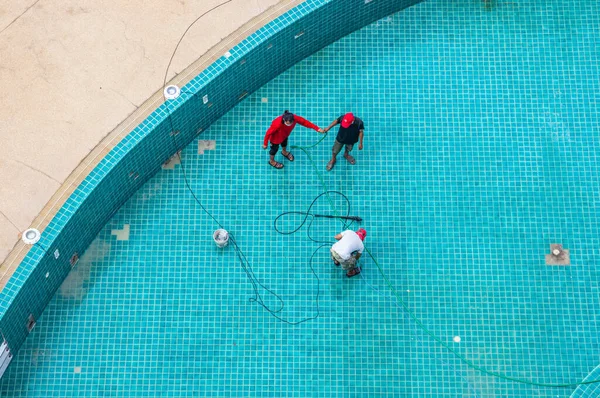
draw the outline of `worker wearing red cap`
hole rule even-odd
[[[275,161],[274,156],[278,151],[280,144],[282,148],[282,155],[290,161],[294,161],[294,156],[287,150],[288,138],[295,126],[299,124],[305,127],[314,129],[320,133],[324,133],[325,131],[309,121],[297,115],[293,114],[287,110],[285,110],[284,114],[273,120],[265,135],[263,145],[263,149],[267,149],[268,142],[272,143],[269,153],[270,157],[269,164],[276,169],[280,169],[284,167],[282,163]]]
[[[334,236],[337,241],[330,249],[331,257],[336,266],[341,266],[346,272],[346,277],[352,277],[361,273],[361,269],[357,265],[358,260],[361,256],[364,250],[364,246],[363,242],[366,236],[366,229],[360,228],[355,232],[351,230],[346,230]]]
[[[360,118],[356,117],[351,113],[346,113],[333,121],[324,131],[326,132],[336,125],[341,124],[332,149],[332,157],[326,167],[328,171],[332,169],[336,162],[336,156],[345,144],[345,151],[344,156],[350,164],[354,165],[357,161],[349,154],[355,144],[359,142],[359,150],[363,150],[364,123]]]

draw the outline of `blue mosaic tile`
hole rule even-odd
[[[69,210],[86,213],[84,219],[105,225],[59,289],[0,382],[2,396],[127,396],[294,397],[433,396],[596,397],[597,384],[556,388],[535,385],[569,383],[598,378],[598,267],[597,160],[600,154],[598,119],[600,5],[595,2],[525,1],[452,2],[432,0],[374,22],[297,64],[267,84],[250,78],[260,63],[250,59],[242,66],[243,45],[187,85],[179,103],[167,103],[130,148],[131,158],[115,157],[121,180],[108,178],[116,163],[107,163],[97,191],[85,192]],[[279,171],[269,168],[261,140],[271,120],[287,108],[323,127],[345,111],[354,111],[366,124],[364,151],[353,150],[358,163],[352,166],[340,157],[332,172],[325,171],[335,133],[307,152],[293,148],[296,159]],[[275,217],[284,211],[302,211],[325,189],[343,192],[369,232],[361,276],[349,279],[331,264],[327,250],[308,238],[327,242],[344,227],[340,222],[319,218],[293,235],[280,235],[272,228]],[[255,302],[253,286],[232,247],[216,248],[211,235],[220,224],[233,234],[258,282],[281,297],[286,306],[276,315],[292,322],[315,316],[318,310],[318,318],[293,327],[277,320]],[[15,289],[30,278],[58,277],[57,262],[37,250],[16,276]],[[83,197],[121,206],[109,193],[123,190],[134,194],[111,218],[79,205]],[[322,25],[325,36],[345,11],[341,2],[306,2],[333,15]],[[571,250],[571,266],[544,265],[552,242]],[[310,146],[322,137],[314,131],[297,127],[290,138],[292,146]],[[345,213],[345,202],[335,197],[318,201],[313,211]],[[281,19],[309,25],[313,16],[305,4]],[[243,91],[232,83],[229,71],[255,85],[241,102],[235,97]],[[156,172],[161,163],[189,141],[174,169]],[[279,308],[277,297],[258,287],[267,307]],[[215,148],[198,152],[199,141],[215,141]],[[213,77],[232,91],[205,86]],[[521,383],[486,374],[478,369],[530,382]],[[291,215],[281,225],[293,229],[299,220]],[[47,240],[58,247],[74,248],[57,237]],[[256,51],[267,51],[269,39],[257,41]],[[65,219],[60,231],[80,228]],[[125,226],[130,226],[128,240],[117,240]],[[287,28],[277,22],[258,32]],[[203,107],[203,94],[219,105]],[[131,169],[143,177],[129,182]],[[218,106],[232,109],[220,118]],[[272,49],[283,52],[284,39]],[[187,183],[203,205],[196,204]],[[28,294],[53,294],[53,289]]]

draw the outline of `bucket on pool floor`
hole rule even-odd
[[[218,247],[222,248],[226,246],[227,246],[229,237],[229,235],[227,231],[223,229],[218,229],[213,233],[213,238]]]

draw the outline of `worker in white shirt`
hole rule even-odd
[[[336,266],[341,266],[346,272],[346,277],[351,277],[360,274],[361,270],[357,263],[364,250],[364,246],[363,242],[367,234],[365,229],[361,228],[356,231],[348,230],[342,232],[336,235],[335,238],[338,242],[333,245],[330,250],[332,260]]]

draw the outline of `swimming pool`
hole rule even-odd
[[[109,221],[59,290],[0,382],[1,391],[8,396],[258,396],[569,396],[576,388],[543,388],[490,377],[463,363],[419,327],[402,303],[439,339],[478,366],[492,372],[541,383],[578,382],[598,365],[597,282],[598,180],[595,169],[598,153],[598,5],[588,2],[566,6],[561,2],[462,2],[428,1],[369,25],[308,58],[247,97],[183,150],[179,164],[152,177]],[[324,127],[343,112],[352,111],[365,120],[365,150],[354,152],[358,163],[352,167],[341,158],[331,172],[325,171],[334,133],[306,152],[295,148],[296,161],[278,172],[267,165],[267,154],[260,148],[266,126],[286,108]],[[330,263],[327,250],[309,239],[329,240],[345,226],[334,220],[318,219],[291,236],[276,233],[273,220],[284,211],[304,211],[325,189],[343,192],[369,232],[362,276],[349,279]],[[190,194],[185,178],[201,203],[236,239],[256,279],[286,303],[277,315],[293,323],[319,314],[318,318],[296,325],[284,324],[252,300],[256,293],[232,246],[219,250],[211,239],[217,226]],[[563,267],[544,264],[552,242],[571,250],[571,265]],[[292,145],[311,146],[322,136],[298,126],[291,137]],[[317,201],[314,212],[346,212],[344,201],[335,196]],[[281,302],[259,286],[266,305],[277,310]],[[302,217],[288,216],[279,227],[290,230],[299,225]],[[395,297],[383,274],[398,291]]]

